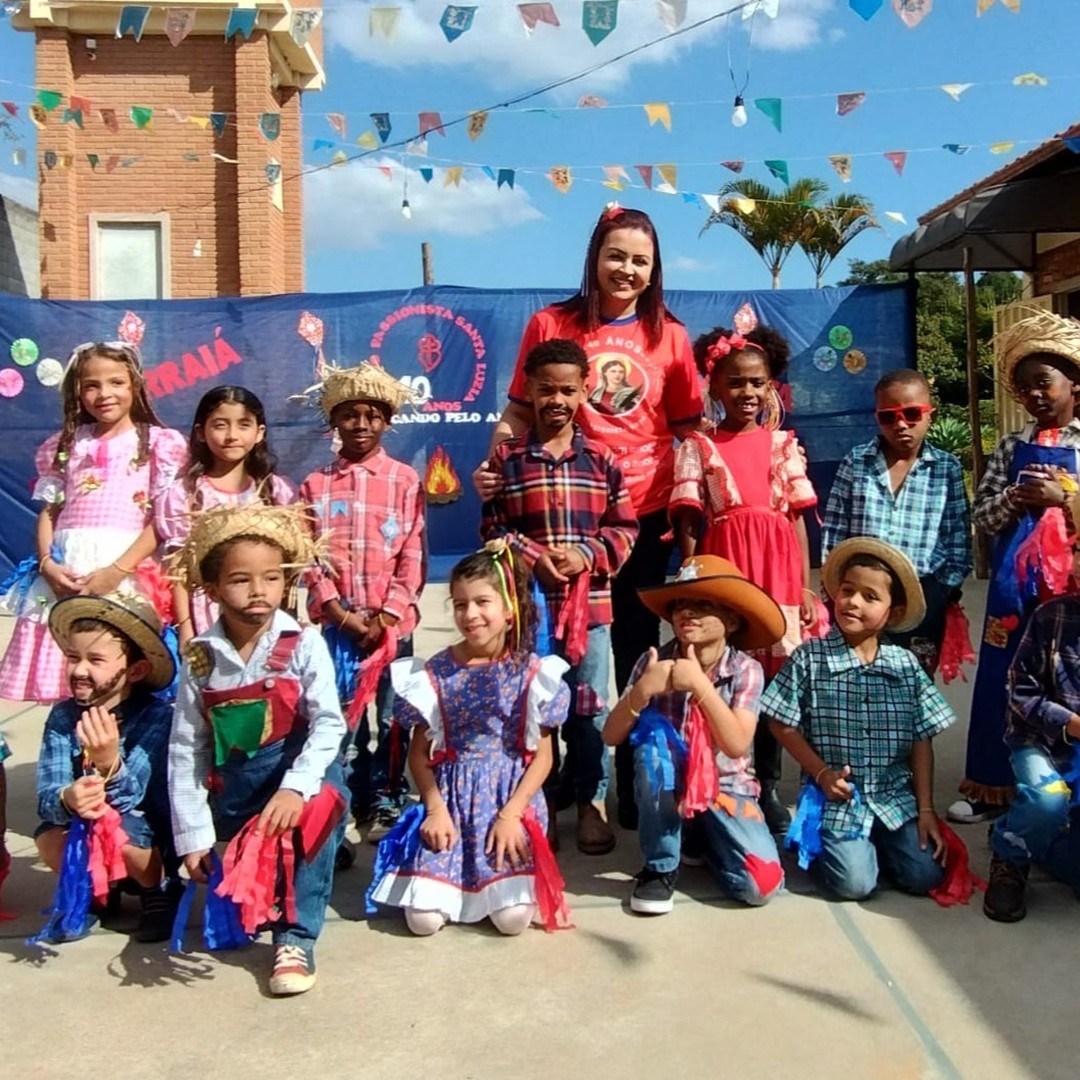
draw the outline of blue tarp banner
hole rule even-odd
[[[330,437],[316,408],[291,398],[314,383],[318,358],[316,320],[322,323],[324,360],[346,367],[374,355],[393,375],[409,381],[428,401],[419,411],[401,416],[383,442],[390,454],[412,464],[427,483],[432,496],[428,533],[433,577],[443,576],[453,558],[476,547],[480,508],[469,475],[485,454],[491,427],[503,407],[523,329],[531,313],[574,290],[503,290],[430,287],[413,291],[133,302],[45,301],[0,296],[0,576],[32,550],[36,508],[30,502],[35,448],[62,425],[59,388],[42,382],[78,343],[117,339],[124,318],[141,320],[143,353],[151,395],[164,422],[187,433],[199,397],[217,384],[244,384],[264,401],[280,472],[296,482],[331,459]],[[734,314],[745,302],[792,341],[789,421],[805,445],[819,493],[823,497],[839,460],[853,444],[874,432],[872,385],[883,371],[913,363],[914,353],[913,293],[903,284],[770,292],[669,292],[668,304],[694,337],[718,325],[731,325]]]

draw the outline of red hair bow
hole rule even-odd
[[[727,337],[721,336],[709,347],[706,353],[706,375],[711,375],[715,364],[735,350],[740,350],[746,348],[748,344],[747,339],[741,335],[734,332]]]
[[[610,221],[622,214],[624,210],[617,202],[613,202],[606,205],[601,214],[601,221]]]

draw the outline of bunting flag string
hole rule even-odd
[[[123,6],[120,11],[115,30],[115,39],[122,39],[126,34],[131,33],[138,44],[141,40],[150,11],[150,6]]]
[[[374,7],[369,10],[369,37],[375,37],[381,35],[389,41],[395,37],[398,19],[401,11],[400,7]]]
[[[617,24],[618,10],[618,0],[583,0],[582,7],[582,27],[593,46],[597,46],[615,30]]]
[[[225,31],[225,40],[229,41],[238,35],[245,40],[250,39],[256,24],[258,13],[257,9],[232,9],[229,13]]]
[[[174,48],[179,46],[189,35],[194,27],[196,16],[195,8],[169,8],[166,13],[164,30],[167,38]]]
[[[448,5],[444,11],[439,24],[447,41],[451,43],[471,29],[477,8],[473,6],[466,7],[453,5]]]
[[[541,3],[523,3],[518,5],[518,11],[527,33],[532,34],[539,22],[557,28],[561,25],[552,3],[548,2]]]
[[[307,44],[316,27],[320,24],[324,13],[321,9],[297,9],[292,12],[290,18],[290,36],[296,45],[302,48]]]
[[[907,153],[903,151],[890,151],[884,153],[884,157],[893,165],[898,176],[902,176],[906,162],[907,157]]]
[[[858,92],[854,93],[845,93],[837,95],[837,99],[836,112],[838,116],[846,116],[864,103],[867,96],[865,92]]]
[[[756,98],[754,102],[755,107],[765,115],[773,124],[778,132],[782,132],[782,99],[778,98]]]
[[[480,110],[469,114],[467,125],[467,132],[470,140],[476,141],[484,131],[488,120],[489,114],[487,110]],[[440,126],[439,130],[445,135],[440,122]]]
[[[852,159],[850,155],[846,154],[830,155],[828,161],[833,167],[842,182],[846,184],[850,182],[852,177]]]
[[[669,105],[665,103],[646,103],[643,107],[647,117],[650,127],[656,124],[657,122],[662,123],[665,129],[670,133],[672,127],[671,114]]]

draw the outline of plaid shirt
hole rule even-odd
[[[612,622],[611,579],[629,556],[639,530],[635,513],[621,472],[608,448],[586,437],[576,426],[570,448],[557,461],[543,446],[534,428],[499,445],[494,455],[505,481],[501,494],[484,505],[480,535],[485,539],[505,536],[531,567],[552,545],[574,546],[581,552],[589,572],[589,626],[607,625]],[[553,623],[557,621],[568,590],[544,589]]]
[[[1022,508],[1014,507],[1006,493],[1009,482],[1009,474],[1015,448],[1019,442],[1037,442],[1046,445],[1080,449],[1080,420],[1073,419],[1065,428],[1039,432],[1034,422],[1028,424],[1020,431],[1007,434],[1001,439],[989,460],[975,496],[973,514],[974,524],[988,534],[996,534],[1017,520],[1023,512]]]
[[[1009,670],[1009,701],[1005,740],[1009,748],[1037,747],[1045,751],[1062,774],[1072,768],[1076,745],[1065,741],[1064,729],[1073,715],[1080,715],[1080,596],[1070,595],[1050,600],[1036,609],[1027,625]]]
[[[140,808],[147,799],[150,784],[160,785],[162,796],[166,785],[166,755],[172,719],[172,706],[137,691],[114,710],[119,725],[121,765],[105,786],[106,802],[122,815]],[[82,749],[75,734],[75,726],[84,711],[72,698],[54,705],[46,720],[38,761],[36,779],[38,814],[43,822],[63,826],[68,824],[72,816],[60,800],[60,791],[85,774]]]
[[[798,730],[817,754],[834,770],[847,765],[863,801],[827,802],[824,826],[833,831],[868,836],[875,817],[893,832],[918,815],[909,757],[914,742],[926,741],[955,722],[956,716],[910,652],[898,646],[881,644],[873,664],[864,664],[835,627],[823,638],[812,640],[798,647],[764,693],[761,705],[762,715]]]
[[[764,682],[764,672],[760,663],[745,653],[728,646],[712,672],[713,683],[723,701],[732,709],[745,709],[757,716]],[[721,792],[754,798],[760,796],[760,786],[754,774],[751,752],[733,759],[717,748],[716,756]],[[650,703],[682,734],[689,712],[692,697],[689,693],[672,690],[655,696]],[[624,694],[628,694],[647,666],[649,654],[643,654],[636,663]],[[659,660],[675,659],[678,642],[673,639],[659,649]]]
[[[349,609],[373,614],[382,611],[399,619],[398,632],[403,637],[411,633],[419,620],[418,601],[425,577],[424,528],[424,502],[418,475],[410,466],[393,459],[381,448],[361,462],[351,462],[340,455],[334,463],[306,477],[298,493],[298,502],[314,506],[317,533],[330,538],[327,559],[334,571],[314,570],[307,574],[309,615],[315,621],[321,621],[323,604],[337,598]]]
[[[853,448],[839,465],[828,501],[822,531],[822,562],[833,547],[849,537],[870,536],[883,540],[902,550],[912,561],[920,577],[934,577],[945,586],[958,587],[972,570],[972,547],[969,503],[958,458],[925,442],[898,492],[893,494],[886,461],[878,439]]]

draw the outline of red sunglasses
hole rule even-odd
[[[924,416],[934,411],[934,406],[927,404],[915,404],[897,408],[888,408],[876,410],[875,415],[878,422],[884,426],[894,426],[901,418],[909,424],[915,424],[921,421]]]

